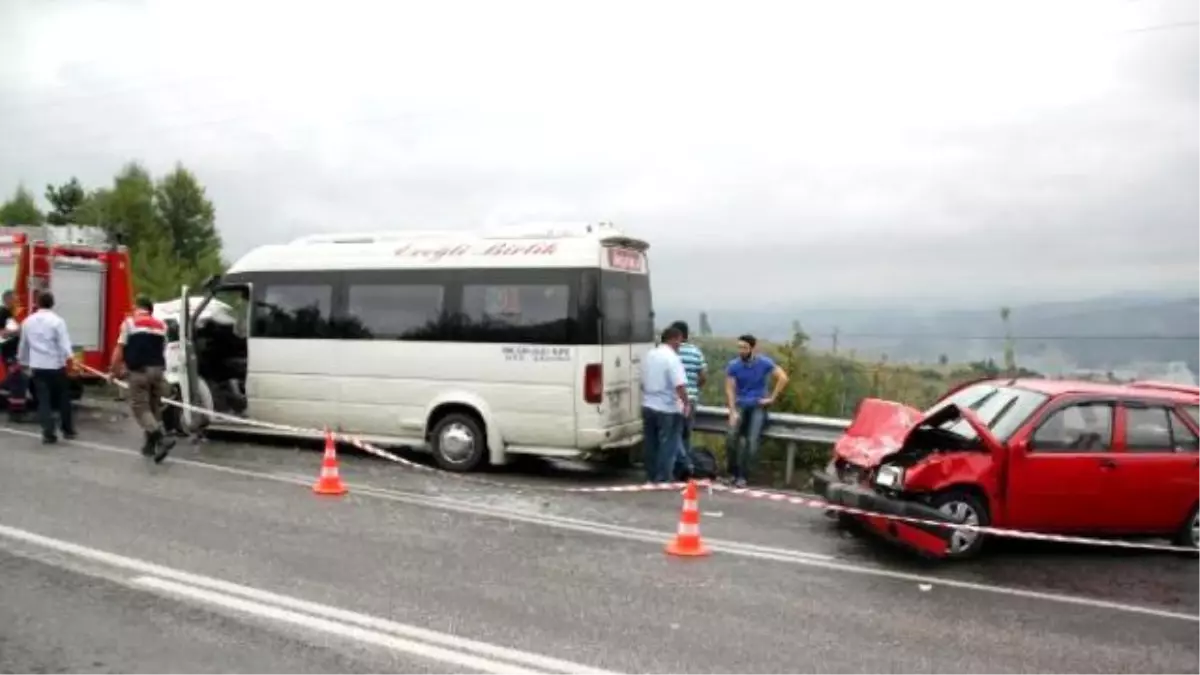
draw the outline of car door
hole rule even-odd
[[[1122,531],[1133,533],[1171,532],[1177,529],[1197,499],[1198,472],[1200,465],[1197,435],[1184,420],[1174,406],[1166,403],[1139,401],[1124,401],[1119,409],[1123,419],[1124,438],[1118,444],[1121,451],[1113,455],[1119,466],[1113,473],[1118,482],[1111,496],[1120,506],[1112,511]]]
[[[1047,408],[1021,438],[1014,438],[1006,479],[1007,522],[1011,527],[1053,531],[1092,530],[1102,531],[1111,524],[1113,505],[1106,498],[1116,466],[1113,450],[1115,407],[1112,401],[1069,400]]]

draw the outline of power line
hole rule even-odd
[[[953,340],[1003,341],[1010,339],[1017,341],[1181,341],[1200,340],[1200,335],[1175,336],[1153,335],[1031,335],[997,336],[953,335],[930,333],[854,333],[836,332],[834,333],[809,333],[810,336],[835,338],[898,339]]]

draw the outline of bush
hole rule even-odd
[[[778,344],[760,342],[760,351],[771,358],[789,374],[789,384],[772,408],[773,413],[794,413],[848,419],[864,398],[873,397],[899,401],[924,410],[950,386],[950,379],[934,368],[890,365],[884,360],[868,363],[838,355],[813,351],[808,345],[808,336],[798,330],[789,342]],[[736,342],[728,339],[696,337],[695,342],[704,352],[708,361],[707,382],[701,393],[701,404],[725,407],[724,386],[726,365],[736,356]],[[764,438],[752,479],[759,484],[782,485],[785,474],[786,443]],[[797,450],[795,485],[804,486],[808,484],[808,473],[829,463],[831,448],[823,444],[800,443]],[[726,451],[724,436],[708,434],[694,439],[694,444],[712,449],[723,469]]]

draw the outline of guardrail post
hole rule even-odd
[[[787,443],[786,454],[785,477],[785,486],[791,486],[792,482],[798,445],[794,440]]]

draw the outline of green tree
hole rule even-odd
[[[182,267],[191,271],[185,280],[192,284],[202,281],[204,277],[219,272],[221,267],[221,240],[215,226],[215,210],[211,201],[207,199],[205,191],[193,174],[178,163],[173,171],[158,181],[155,190],[155,210],[160,227],[171,243],[171,251]]]
[[[42,225],[45,221],[45,216],[38,207],[35,199],[31,192],[20,184],[11,198],[0,206],[0,224],[5,226],[28,225]]]
[[[45,196],[51,207],[51,211],[47,214],[46,221],[53,225],[64,225],[81,222],[77,219],[78,210],[84,205],[88,195],[76,177],[72,177],[69,181],[58,187],[49,184],[46,189]]]
[[[154,205],[155,191],[153,180],[148,172],[139,164],[130,162],[115,177],[113,186],[104,200],[104,208],[100,225],[106,229],[114,240],[130,247],[135,255],[138,248],[165,234],[160,227]]]
[[[170,242],[160,237],[144,241],[131,248],[131,260],[136,292],[146,294],[157,301],[179,297],[181,285],[195,276],[193,271],[181,265],[172,250]]]
[[[177,297],[182,284],[196,285],[210,275],[220,272],[223,267],[221,241],[215,226],[215,210],[195,176],[180,165],[156,182],[145,168],[130,162],[115,177],[112,187],[94,190],[85,197],[75,210],[75,221],[98,225],[105,229],[113,242],[127,246],[130,251],[135,289],[157,300]]]
[[[75,211],[75,215],[79,223],[99,226],[107,230],[108,228],[105,224],[112,196],[112,190],[107,188],[100,188],[87,193],[83,201]]]

